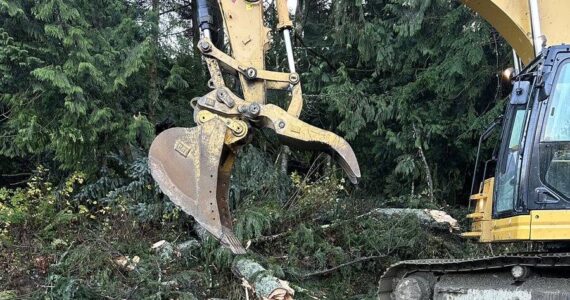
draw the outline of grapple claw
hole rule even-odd
[[[299,148],[329,152],[335,157],[353,184],[357,183],[361,176],[360,169],[354,152],[348,142],[339,136],[329,131],[324,130],[304,122],[296,117],[291,115],[281,108],[271,104],[267,104],[262,107],[260,115],[264,120],[264,126],[273,129],[284,144],[290,145]]]
[[[244,254],[245,250],[239,241],[232,233],[232,221],[228,204],[229,179],[235,158],[235,153],[224,144],[227,128],[223,121],[219,119],[213,119],[201,125],[193,128],[172,128],[165,131],[156,137],[151,146],[149,156],[149,163],[152,176],[166,195],[186,213],[192,215],[198,223],[229,248],[236,254]]]

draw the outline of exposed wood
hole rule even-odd
[[[324,230],[336,227],[351,221],[357,220],[362,218],[378,216],[383,217],[396,217],[408,215],[415,215],[421,223],[429,228],[453,231],[459,230],[458,221],[445,212],[440,210],[428,209],[389,208],[377,208],[351,219],[345,220],[341,220],[328,224],[321,225],[320,228]],[[259,243],[270,242],[287,236],[293,231],[286,231],[277,234],[266,236],[261,236],[251,240],[252,244]]]
[[[397,208],[378,208],[356,218],[360,218],[377,215],[377,216],[392,217],[399,217],[407,215],[413,215],[417,217],[421,224],[436,229],[440,229],[452,231],[459,230],[459,226],[458,221],[445,212],[440,210],[428,209],[419,209]]]
[[[252,289],[257,296],[262,299],[273,300],[292,300],[294,295],[294,290],[290,287],[288,282],[275,277],[269,274],[265,268],[256,262],[248,258],[243,258],[239,257],[234,260],[233,269],[234,273],[244,281],[244,286]]]
[[[236,256],[233,263],[232,270],[235,275],[243,281],[242,284],[253,292],[258,298],[266,300],[293,300],[294,290],[290,287],[288,282],[275,277],[268,272],[264,267],[252,259],[241,256]],[[203,228],[197,223],[195,223],[194,228],[197,233],[200,240],[206,240],[214,237]]]

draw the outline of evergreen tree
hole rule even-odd
[[[33,158],[34,163],[56,161],[53,165],[57,169],[86,171],[92,174],[106,164],[106,157],[114,152],[129,157],[129,146],[147,147],[154,136],[154,123],[161,121],[174,111],[188,112],[177,116],[182,121],[191,119],[188,101],[195,93],[189,83],[202,89],[203,71],[192,67],[200,63],[187,51],[176,57],[167,56],[159,47],[158,12],[146,9],[142,3],[116,0],[88,1],[54,0],[29,1],[1,0],[0,5],[0,99],[4,114],[1,123],[0,155],[13,158],[20,157]],[[174,62],[180,58],[180,65]]]
[[[359,160],[372,163],[363,164],[366,189],[391,196],[422,192],[429,198],[452,199],[462,196],[461,191],[468,178],[478,133],[503,107],[498,101],[498,81],[492,76],[504,66],[499,64],[508,58],[505,44],[489,26],[460,4],[443,0],[425,1],[377,0],[364,2],[336,1],[331,3],[320,1],[307,3],[303,34],[306,52],[311,73],[305,77],[309,91],[308,99],[317,107],[321,122],[344,133],[356,149]]]

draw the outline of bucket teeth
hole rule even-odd
[[[156,137],[151,146],[149,156],[149,163],[152,176],[159,185],[160,189],[178,206],[186,213],[192,215],[198,223],[237,254],[244,254],[245,250],[239,241],[232,233],[232,222],[228,203],[229,181],[231,171],[236,156],[224,143],[227,128],[222,120],[214,119],[197,127],[191,128],[172,128],[165,131]]]

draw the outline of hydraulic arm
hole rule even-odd
[[[539,53],[535,49],[539,49],[546,45],[556,45],[570,42],[570,33],[567,29],[568,18],[567,15],[570,8],[570,1],[563,0],[462,0],[460,1],[478,13],[490,23],[505,39],[515,50],[525,64],[527,64],[535,58]],[[538,27],[532,25],[533,16]],[[531,11],[536,10],[536,15],[532,16]]]
[[[284,144],[305,149],[327,151],[337,158],[352,183],[356,183],[360,177],[360,170],[353,150],[345,140],[335,134],[310,125],[298,119],[303,106],[303,99],[300,78],[295,69],[290,37],[291,22],[286,0],[275,0],[278,17],[277,29],[283,32],[289,65],[289,73],[265,70],[265,55],[270,46],[269,29],[263,25],[263,0],[220,0],[213,8],[208,0],[197,0],[197,20],[202,35],[197,47],[204,57],[211,78],[208,84],[213,90],[202,97],[191,100],[196,128],[171,128],[161,133],[153,142],[150,149],[149,160],[152,175],[164,193],[178,206],[235,253],[242,254],[245,250],[232,232],[232,220],[228,205],[229,183],[232,167],[242,146],[250,142],[253,128],[268,128],[274,131]],[[267,89],[290,91],[291,97],[287,110],[266,102]],[[231,49],[231,55],[217,48],[211,40],[212,31],[219,27],[225,28]],[[232,91],[225,85],[222,70],[238,76],[241,86],[241,96]],[[213,9],[220,9],[224,24],[214,24],[212,14]]]

